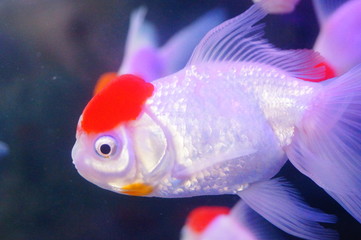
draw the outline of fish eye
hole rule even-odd
[[[116,139],[110,136],[102,136],[97,139],[95,143],[95,150],[98,155],[104,158],[108,158],[114,155],[117,151],[118,145]]]

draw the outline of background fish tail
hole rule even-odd
[[[296,190],[290,186],[290,184],[280,178],[276,178],[265,182],[261,182],[253,184],[248,188],[240,192],[239,195],[244,201],[249,206],[260,215],[279,228],[292,235],[305,239],[316,240],[337,239],[337,234],[335,231],[328,229],[322,227],[318,222],[329,223],[334,223],[337,219],[332,215],[326,214],[316,209],[312,208],[303,202]]]
[[[358,65],[347,73],[336,79],[330,80],[313,102],[313,104],[306,113],[301,122],[297,125],[292,143],[287,147],[286,151],[290,160],[301,172],[309,177],[322,187],[354,217],[361,223],[361,193],[360,189],[361,183],[361,79],[361,65]]]

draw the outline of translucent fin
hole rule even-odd
[[[232,209],[230,215],[233,218],[252,233],[256,239],[279,240],[283,240],[287,239],[284,232],[277,228],[260,215],[247,205],[244,201],[240,200]]]
[[[318,20],[321,26],[325,21],[326,21],[328,17],[332,15],[342,4],[348,1],[349,0],[313,0],[313,3]]]
[[[291,144],[286,148],[286,152],[293,165],[327,191],[352,215],[361,223],[361,125],[361,65],[358,65],[347,73],[326,83],[330,82],[313,101],[313,104],[306,113],[301,121],[296,127],[294,136]]]
[[[262,38],[263,34],[263,24],[254,25],[267,15],[257,3],[242,14],[225,22],[211,30],[203,39],[194,51],[188,65],[200,64],[206,62],[228,61],[230,65],[233,62],[254,62],[267,64],[278,68],[287,71],[291,76],[306,79],[318,79],[324,77],[324,67],[315,67],[323,61],[323,57],[311,50],[292,50],[282,51],[275,48]]]
[[[302,200],[297,192],[286,182],[280,179],[273,179],[268,181],[253,184],[246,189],[238,193],[241,198],[254,210],[273,224],[284,231],[295,236],[306,239],[314,240],[337,239],[337,233],[332,230],[324,228],[316,222],[333,223],[337,220],[334,216],[326,214],[305,204]]]
[[[333,192],[329,191],[326,191],[329,195],[333,197],[337,202],[339,202],[342,207],[346,210],[356,219],[360,222],[361,222],[359,213],[361,208],[361,195],[360,193],[352,194],[342,193],[344,194],[337,194]]]
[[[166,59],[167,67],[165,74],[166,75],[173,73],[181,69],[185,66],[193,51],[195,47],[209,30],[222,22],[225,18],[225,14],[224,10],[220,9],[215,9],[208,12],[196,20],[191,24],[178,32],[160,49],[160,54],[165,61]]]
[[[132,56],[133,56],[135,52],[144,47],[155,47],[157,44],[157,36],[155,27],[152,24],[145,20],[145,16],[147,11],[146,7],[142,6],[131,12],[130,23],[127,38],[125,46],[125,51],[123,61],[118,73],[119,74],[129,73],[125,70],[128,69],[128,65]]]

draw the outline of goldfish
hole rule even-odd
[[[91,99],[83,110],[77,126],[76,141],[72,150],[73,163],[81,176],[102,188],[118,193],[136,196],[174,198],[207,195],[236,194],[251,208],[278,228],[292,235],[306,239],[335,239],[338,235],[331,229],[325,228],[318,223],[332,223],[336,221],[335,217],[308,206],[293,187],[288,182],[274,177],[288,160],[301,172],[321,187],[346,209],[351,215],[361,222],[361,193],[359,188],[361,181],[360,145],[361,121],[361,66],[357,66],[342,76],[319,82],[307,81],[324,77],[326,68],[319,64],[325,60],[313,50],[278,50],[263,38],[263,24],[257,23],[268,14],[256,3],[243,13],[219,25],[207,33],[195,49],[188,63],[182,70],[149,83],[137,76],[129,74],[119,76]]]
[[[8,145],[5,143],[1,141],[0,142],[0,158],[1,158],[7,155],[9,151]]]
[[[280,232],[275,229],[275,228],[256,213],[243,202],[239,201],[232,209],[221,206],[201,206],[191,211],[187,218],[185,226],[181,229],[181,240],[215,240],[219,239],[228,240],[257,240],[266,239],[270,240],[272,239],[279,240],[284,239]]]
[[[313,1],[319,22],[320,28],[320,32],[315,42],[314,49],[323,55],[332,69],[334,69],[336,75],[340,75],[348,71],[361,62],[361,30],[360,26],[361,18],[360,11],[361,13],[361,1],[357,0],[347,1],[343,0],[333,1],[314,0]]]
[[[193,50],[196,45],[207,32],[209,30],[220,23],[225,19],[225,14],[223,10],[219,9],[212,10],[202,16],[189,25],[179,31],[167,41],[164,45],[160,46],[158,42],[157,30],[153,24],[145,20],[147,10],[144,6],[138,8],[131,13],[128,34],[126,40],[124,57],[118,72],[111,72],[101,75],[94,90],[94,95],[98,92],[118,75],[130,73],[137,75],[148,81],[152,81],[161,77],[168,75],[177,71],[184,67]]]

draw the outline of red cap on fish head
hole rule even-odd
[[[213,220],[217,217],[221,215],[225,215],[229,214],[230,210],[228,207],[214,206],[205,206],[203,207],[199,207],[193,210],[189,215],[187,221],[187,225],[195,232],[199,233],[204,231]]]
[[[83,113],[83,117],[81,122],[81,126],[84,131],[88,133],[98,133],[110,130],[122,123],[136,119],[140,114],[145,101],[152,96],[155,87],[150,83],[145,82],[144,80],[136,76],[130,74],[126,74],[118,77],[112,81],[103,89],[93,97],[85,108]]]

